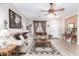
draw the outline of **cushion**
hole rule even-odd
[[[31,40],[28,39],[27,42],[28,44],[31,43]]]
[[[16,40],[21,40],[19,36],[21,34],[17,34],[15,35],[14,36]]]
[[[22,35],[19,36],[24,43],[24,44],[28,45],[26,41]]]
[[[24,37],[21,35],[19,35],[20,39],[23,41],[25,41]]]
[[[15,37],[10,35],[9,38],[11,41],[14,40],[16,40]]]
[[[27,34],[27,32],[24,32],[24,34]]]
[[[27,34],[25,35],[29,38],[30,37],[29,34]]]
[[[24,38],[25,40],[27,37],[27,36],[24,32],[22,35]]]

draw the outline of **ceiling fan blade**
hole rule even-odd
[[[43,12],[47,12],[49,11],[41,10]]]
[[[46,16],[51,13],[47,13],[47,14],[44,15]]]
[[[59,9],[53,11],[56,11],[54,12],[59,11],[64,11],[64,8]]]

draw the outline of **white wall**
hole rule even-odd
[[[29,25],[31,24],[32,25],[31,30],[31,32],[32,36],[34,32],[33,27],[33,20],[30,18],[29,17],[26,21],[28,26]]]
[[[10,32],[17,32],[26,30],[26,17],[22,14],[20,13],[18,9],[16,9],[16,8],[13,4],[7,3],[0,3],[0,22],[3,22],[3,20],[7,20],[8,22],[8,28]],[[13,29],[9,28],[9,9],[13,10],[15,13],[19,14],[22,18],[23,30],[22,28],[20,29]],[[0,26],[4,27],[3,26],[1,23]]]
[[[58,18],[54,19],[51,19],[47,20],[47,25],[49,25],[49,27],[47,27],[47,32],[48,34],[52,34],[54,38],[61,38],[62,32],[62,20]]]
[[[44,19],[36,18],[38,19],[30,18],[28,20],[28,24],[32,24],[32,35],[34,30],[33,29],[33,22],[31,21],[36,20],[40,20],[38,21],[42,20],[46,20],[47,21],[46,29],[46,30],[48,34],[51,33],[52,34],[54,38],[61,38],[61,34],[62,35],[64,30],[63,29],[63,20],[59,18],[56,18],[52,19],[54,18],[50,19],[49,18],[47,19],[46,19],[42,18]],[[48,26],[49,24],[49,27],[47,27]]]

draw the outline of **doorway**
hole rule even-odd
[[[72,44],[76,44],[77,42],[77,15],[75,15],[70,17],[66,19],[65,20],[65,40],[68,41],[68,39],[71,43]]]

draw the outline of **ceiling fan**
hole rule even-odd
[[[64,8],[59,9],[55,9],[55,4],[54,3],[50,3],[50,9],[48,11],[42,10],[40,11],[44,12],[48,12],[48,13],[44,15],[46,16],[51,13],[55,15],[57,14],[54,12],[63,11],[64,11]]]

